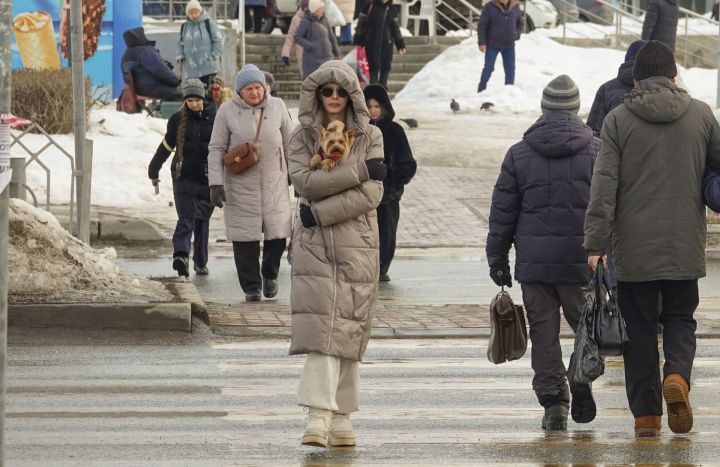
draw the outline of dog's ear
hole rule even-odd
[[[345,132],[345,136],[348,143],[348,146],[351,146],[353,144],[355,137],[354,130],[349,130]]]

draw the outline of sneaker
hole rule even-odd
[[[352,425],[349,418],[349,415],[335,412],[333,414],[329,432],[329,442],[330,446],[356,446],[356,440]]]
[[[200,267],[199,268],[196,264],[194,267],[195,274],[198,275],[208,275],[209,273],[209,271],[207,267],[206,266]]]
[[[263,295],[267,298],[273,298],[277,295],[278,289],[277,279],[267,279],[263,278]]]
[[[311,446],[326,447],[328,443],[328,434],[331,420],[333,415],[333,411],[311,408],[309,408],[307,424],[300,444]]]
[[[178,272],[178,276],[182,276],[189,277],[189,273],[188,268],[189,262],[187,257],[181,256],[174,256],[173,261],[172,269]]]
[[[570,388],[572,396],[571,413],[573,421],[577,423],[590,423],[596,416],[596,404],[594,400],[590,384],[579,384],[573,385],[571,384]]]
[[[391,281],[391,279],[388,273],[381,273],[379,277],[379,282],[387,282]]]
[[[692,410],[689,401],[689,386],[687,380],[682,376],[678,374],[670,374],[663,380],[663,394],[667,407],[668,424],[672,432],[677,433],[687,433],[692,429],[693,423],[693,419]]]
[[[649,415],[651,416],[640,416],[635,418],[635,434],[636,438],[656,438],[660,436],[661,422],[661,417],[659,416]]]
[[[245,294],[245,297],[246,301],[250,302],[259,301],[261,300],[261,291],[258,289],[253,289],[255,290],[251,290]]]

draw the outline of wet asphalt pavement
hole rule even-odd
[[[485,360],[486,339],[411,340],[372,340],[361,368],[361,411],[352,416],[359,444],[354,448],[321,449],[299,446],[305,414],[293,401],[303,358],[287,356],[288,342],[283,339],[268,340],[228,339],[211,335],[199,322],[194,335],[149,335],[139,333],[11,330],[9,345],[6,466],[50,465],[156,466],[279,465],[327,466],[376,465],[571,465],[626,464],[669,465],[720,465],[720,411],[717,401],[717,384],[720,378],[720,340],[700,339],[691,396],[695,409],[695,427],[688,435],[673,435],[665,424],[660,440],[634,440],[631,415],[626,406],[621,362],[613,361],[594,387],[599,410],[597,420],[583,426],[569,422],[568,432],[546,433],[540,429],[541,411],[530,388],[531,372],[528,352],[522,360],[496,366]],[[572,341],[563,340],[563,351],[567,356]]]

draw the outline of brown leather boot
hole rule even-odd
[[[687,380],[682,376],[678,374],[670,374],[665,379],[663,383],[663,395],[667,406],[668,424],[671,430],[675,433],[687,433],[692,429],[693,423],[693,419],[692,410],[689,401],[689,386]]]
[[[635,418],[635,436],[638,438],[646,438],[659,437],[661,426],[661,416],[648,415],[650,416],[640,416]]]

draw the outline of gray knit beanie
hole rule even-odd
[[[543,91],[541,103],[542,110],[563,110],[577,112],[580,107],[580,98],[579,91],[574,81],[567,75],[560,75],[549,82]]]
[[[193,97],[204,98],[206,94],[204,84],[200,79],[196,78],[190,78],[185,80],[182,84],[182,93],[184,98]]]
[[[236,85],[235,89],[239,92],[247,85],[256,82],[264,86],[265,84],[265,75],[258,67],[252,64],[245,64],[237,74],[235,79]]]

